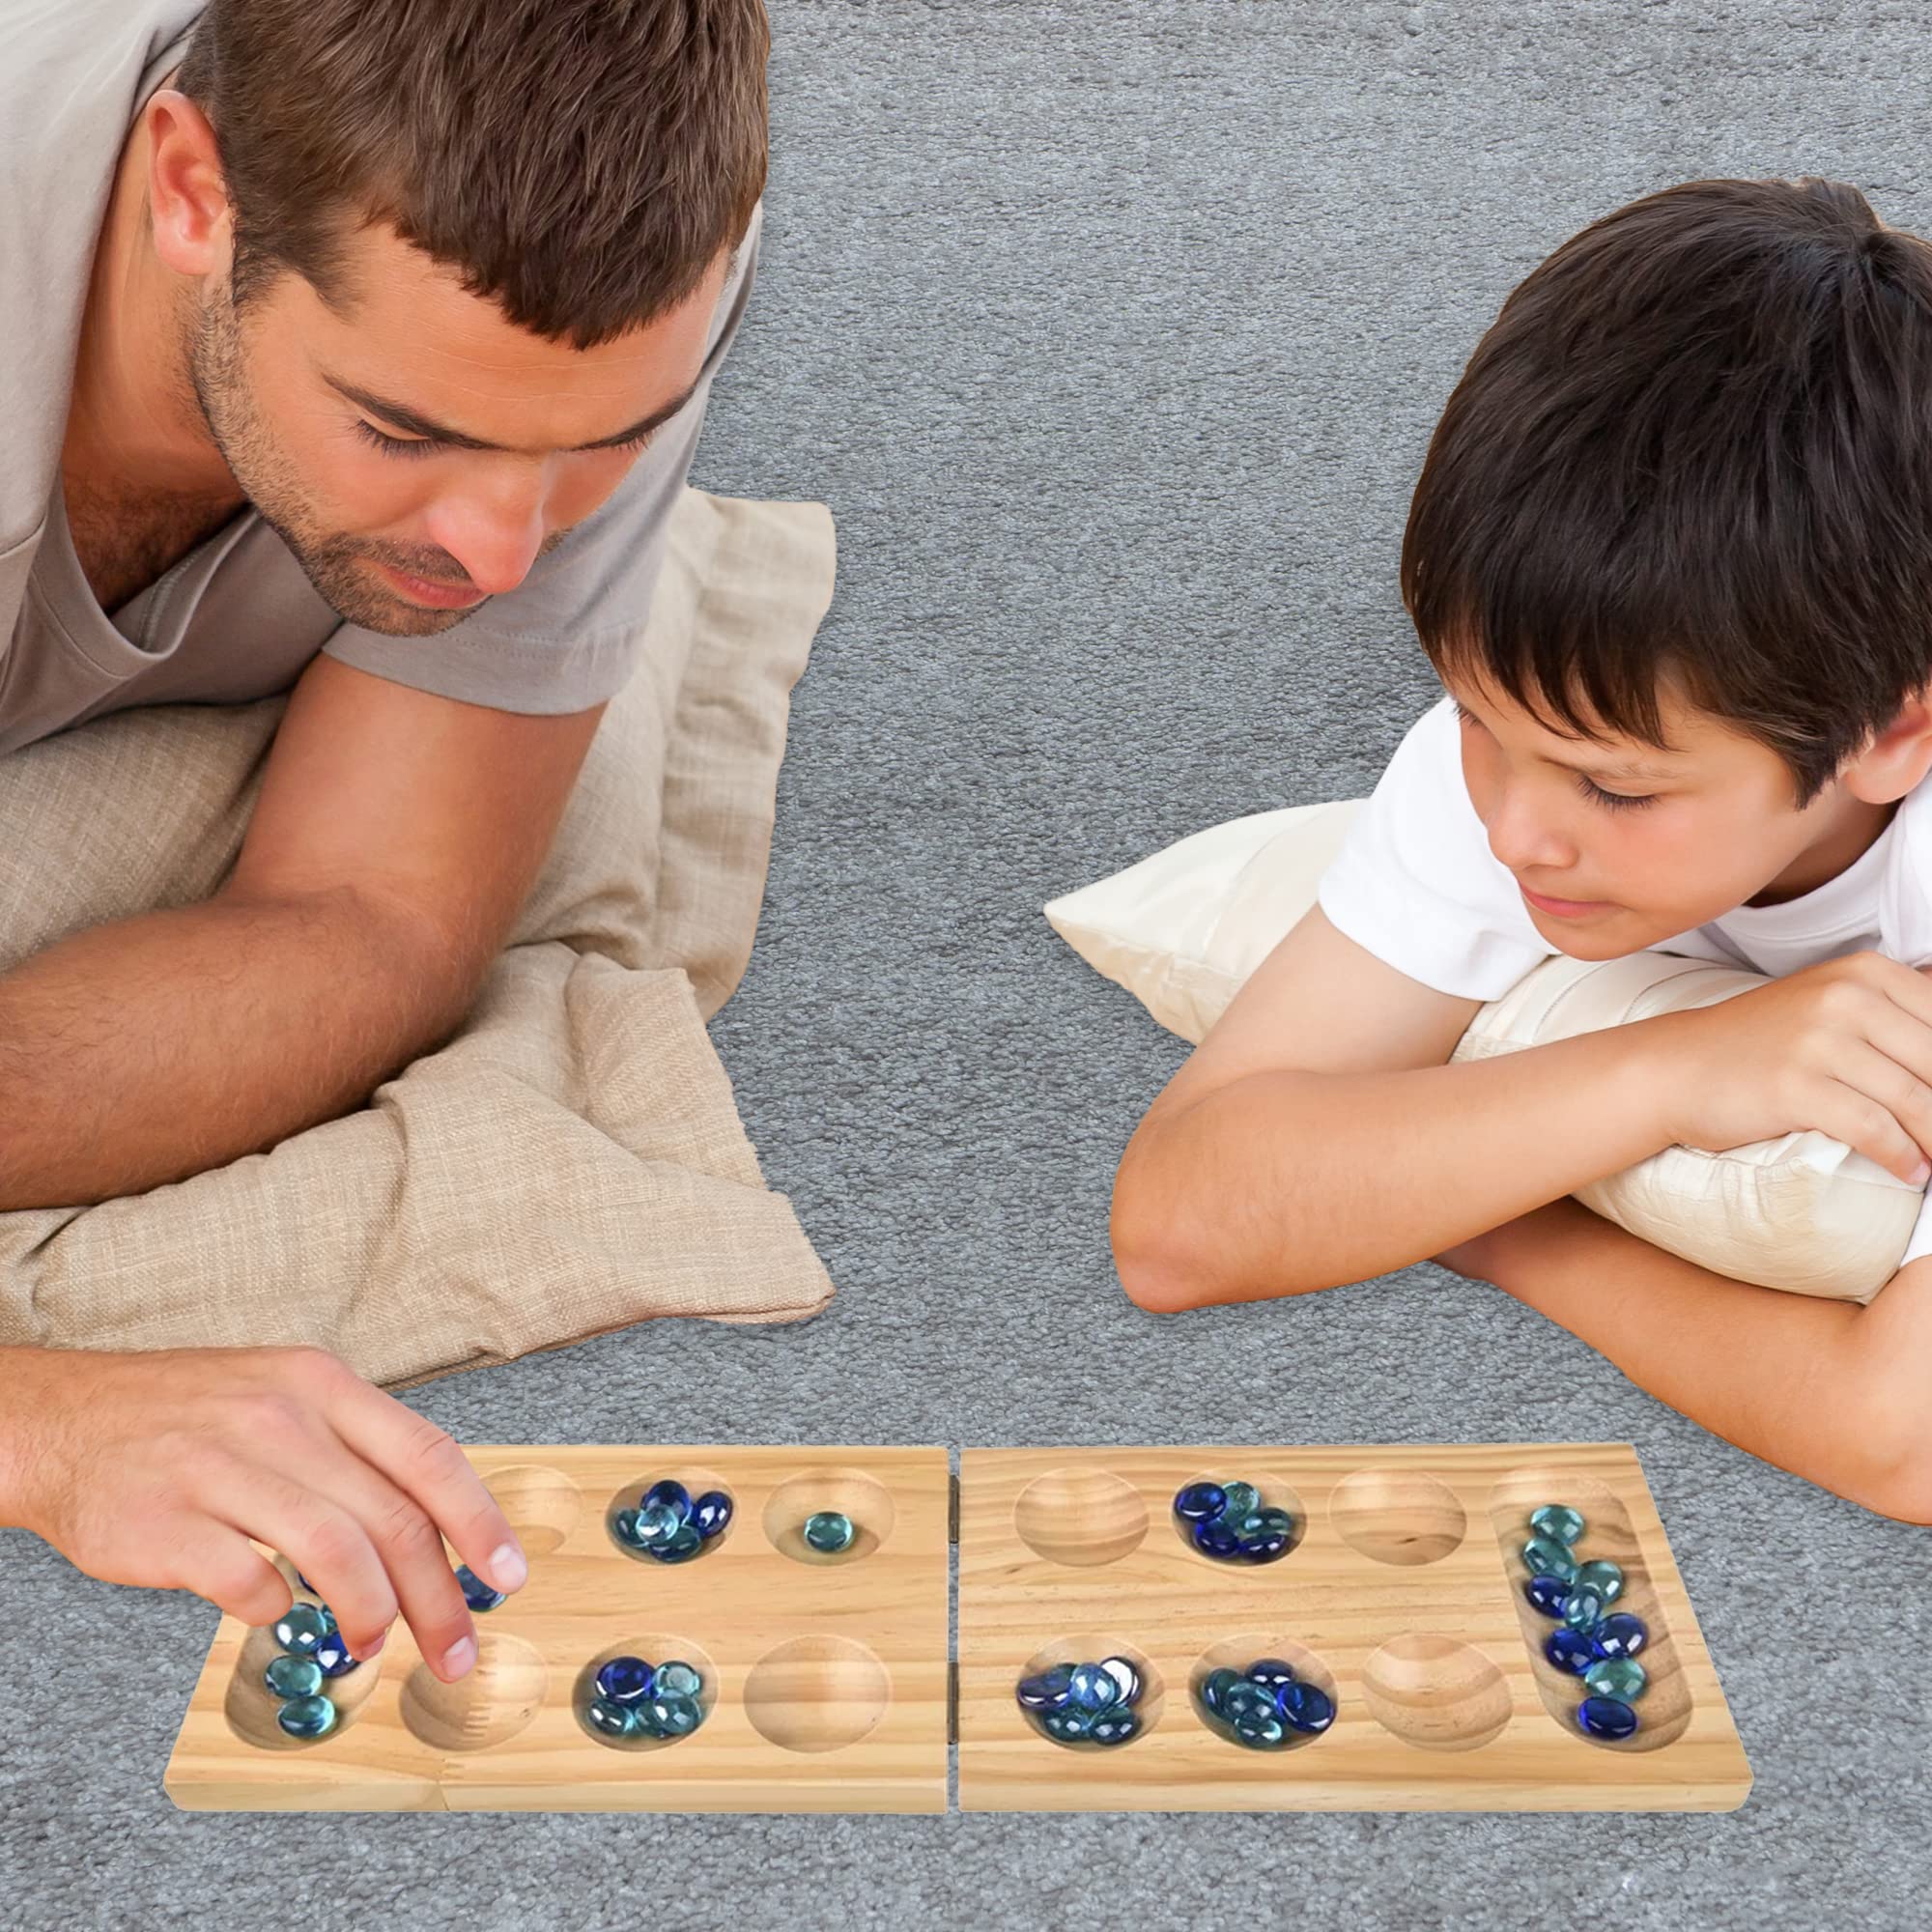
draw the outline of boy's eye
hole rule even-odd
[[[1644,807],[1655,802],[1655,795],[1627,795],[1608,792],[1598,786],[1584,775],[1577,774],[1579,784],[1586,797],[1612,810],[1619,810]]]

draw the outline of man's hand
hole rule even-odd
[[[1659,1040],[1668,1082],[1659,1100],[1672,1142],[1717,1152],[1798,1130],[1815,1129],[1844,1142],[1907,1182],[1923,1183],[1932,1144],[1932,984],[1925,973],[1873,952],[1861,952],[1811,965],[1708,1007],[1662,1014],[1635,1023]]]
[[[372,1657],[400,1610],[432,1670],[446,1682],[467,1673],[476,1659],[474,1628],[442,1541],[495,1588],[514,1591],[526,1577],[526,1563],[510,1523],[456,1444],[445,1434],[319,1350],[213,1350],[131,1353],[20,1350],[0,1355],[15,1469],[0,1491],[0,1519],[35,1531],[85,1572],[108,1582],[192,1590],[251,1626],[272,1623],[294,1601],[290,1586],[249,1538],[286,1555],[329,1605],[353,1657]]]

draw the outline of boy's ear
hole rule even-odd
[[[1904,797],[1932,771],[1932,681],[1907,699],[1890,724],[1875,735],[1866,748],[1844,766],[1841,776],[1848,790],[1866,803],[1887,804]]]

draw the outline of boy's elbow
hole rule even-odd
[[[1173,1314],[1234,1298],[1222,1287],[1216,1266],[1219,1258],[1200,1236],[1190,1231],[1189,1218],[1171,1211],[1150,1177],[1146,1157],[1137,1159],[1131,1146],[1117,1175],[1110,1219],[1110,1236],[1116,1269],[1126,1295],[1139,1307],[1157,1314]]]

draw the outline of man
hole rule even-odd
[[[0,27],[0,306],[11,382],[0,479],[0,753],[125,705],[290,696],[238,864],[210,901],[79,932],[0,978],[0,1209],[128,1195],[233,1159],[345,1111],[457,1027],[533,882],[606,702],[625,683],[708,393],[752,287],[766,163],[764,15],[759,0],[33,0]],[[474,1662],[474,1631],[441,1545],[506,1590],[526,1574],[513,1531],[446,1435],[318,1351],[263,1350],[150,1355],[0,1350],[0,1521],[28,1525],[103,1579],[193,1589],[252,1624],[277,1617],[291,1593],[249,1537],[286,1553],[330,1603],[352,1653],[371,1656],[399,1610],[445,1680]]]

